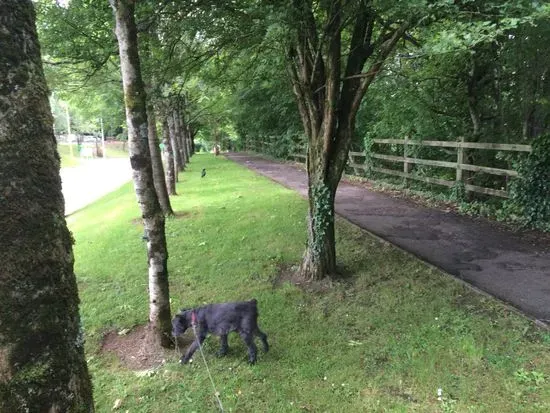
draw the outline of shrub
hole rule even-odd
[[[518,178],[514,180],[511,186],[511,201],[520,208],[526,224],[530,226],[541,227],[547,226],[550,221],[550,134],[540,136],[533,141],[532,146],[532,152],[523,160],[519,162],[518,169]]]

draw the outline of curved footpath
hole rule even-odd
[[[482,219],[477,219],[435,209],[419,206],[406,199],[399,199],[342,181],[338,188],[335,204],[336,212],[355,224],[453,275],[471,285],[513,306],[548,327],[550,323],[550,246],[548,241],[537,242],[510,231],[500,228]],[[227,153],[226,157],[289,188],[298,191],[303,197],[307,196],[307,178],[306,173],[290,164],[276,162],[252,155],[240,153]]]
[[[128,158],[110,158],[104,159],[81,160],[76,167],[61,168],[60,172],[62,181],[62,190],[65,200],[65,215],[67,216],[88,205],[105,195],[117,189],[132,179],[132,172],[129,160]]]

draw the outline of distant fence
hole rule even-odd
[[[465,149],[475,149],[522,152],[531,152],[531,145],[470,142],[465,142],[463,138],[459,141],[424,141],[406,139],[374,139],[373,143],[380,144],[399,145],[403,146],[402,156],[390,155],[372,152],[368,155],[364,152],[349,152],[349,159],[348,166],[354,169],[355,174],[359,175],[359,171],[369,170],[379,173],[450,187],[455,186],[457,182],[463,182],[463,171],[482,172],[493,175],[514,177],[518,175],[517,170],[503,169],[464,163],[465,159],[464,155]],[[416,158],[409,156],[409,148],[413,146],[449,148],[456,148],[456,161],[454,162]],[[410,171],[413,164],[455,169],[455,181],[416,175]],[[464,189],[468,191],[506,198],[508,197],[508,191],[484,187],[464,183]],[[403,163],[403,170],[392,169],[377,167],[368,164],[368,158],[378,159],[395,163]],[[298,161],[305,161],[306,155],[294,152],[291,157]],[[358,160],[363,159],[362,163]]]

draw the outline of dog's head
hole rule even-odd
[[[188,323],[189,314],[190,310],[181,310],[174,318],[172,321],[172,335],[175,337],[182,335],[190,326],[190,320]]]

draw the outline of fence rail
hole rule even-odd
[[[514,170],[490,167],[464,163],[465,155],[465,149],[509,151],[518,152],[532,152],[531,145],[470,142],[466,142],[463,137],[456,141],[435,141],[431,140],[423,141],[406,139],[374,139],[373,142],[377,144],[403,145],[403,155],[397,156],[372,152],[368,158],[366,153],[350,151],[349,156],[348,166],[354,169],[355,174],[359,175],[361,171],[371,170],[375,172],[449,187],[453,187],[458,182],[463,182],[463,171],[480,172],[498,176],[515,177],[519,174]],[[456,162],[417,158],[408,156],[408,146],[451,148],[456,149]],[[413,164],[455,169],[455,181],[417,175],[410,171]],[[509,193],[505,190],[483,187],[464,183],[465,190],[478,193],[507,198]],[[370,158],[396,163],[403,163],[403,171],[379,167],[367,163]],[[299,161],[305,160],[306,155],[293,152],[290,156]]]

